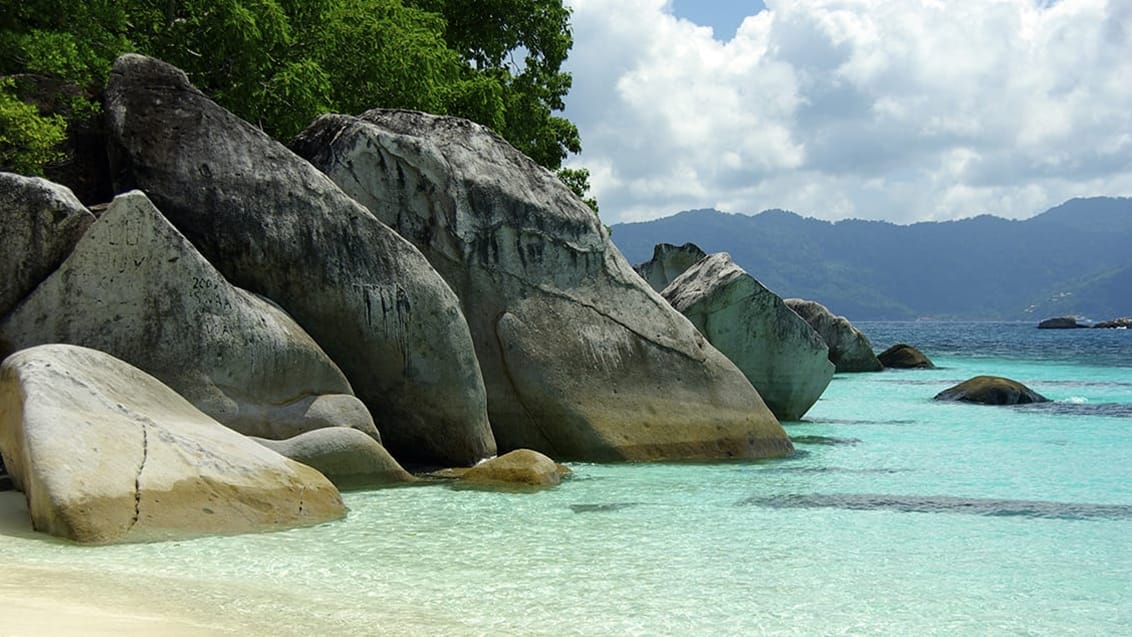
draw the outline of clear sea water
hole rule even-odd
[[[84,548],[13,531],[0,538],[0,563],[29,573],[65,571],[100,591],[163,608],[192,609],[223,633],[291,635],[1132,635],[1132,330],[1039,331],[1030,323],[859,323],[879,350],[898,341],[917,345],[940,369],[840,375],[802,422],[784,424],[800,452],[786,460],[720,464],[572,465],[576,477],[555,489],[533,494],[488,492],[428,486],[346,494],[351,513],[341,522],[287,532],[145,545]],[[932,402],[936,392],[979,373],[1018,379],[1056,402],[1040,407],[992,407]]]

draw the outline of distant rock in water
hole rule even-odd
[[[883,366],[876,356],[868,338],[856,328],[843,316],[836,316],[822,304],[804,299],[785,299],[785,304],[807,322],[822,337],[829,349],[829,359],[835,366],[837,373],[882,371]]]
[[[932,369],[936,367],[929,358],[918,349],[908,344],[900,343],[890,347],[876,357],[886,368],[903,369]]]
[[[1063,317],[1055,317],[1042,320],[1038,325],[1038,329],[1071,329],[1088,327],[1080,322],[1077,318],[1072,316],[1065,316]]]
[[[487,390],[490,421],[500,450],[528,448],[563,459],[600,461],[782,456],[793,450],[784,430],[742,373],[636,274],[613,244],[598,217],[555,176],[489,130],[467,120],[408,111],[376,109],[359,116],[322,115],[295,139],[293,147],[334,179],[339,186],[418,247],[459,296],[470,327]]]
[[[828,349],[819,335],[775,294],[733,262],[727,253],[718,253],[700,260],[673,281],[661,294],[672,306],[686,316],[707,339],[742,370],[777,417],[782,420],[799,420],[819,398],[834,375],[834,367],[828,358]]]
[[[659,292],[663,290],[684,272],[707,256],[705,252],[695,244],[689,242],[680,246],[664,243],[655,245],[652,259],[646,262],[635,265],[634,269],[646,280],[653,289]]]
[[[992,405],[1010,405],[1049,402],[1047,398],[1035,392],[1023,384],[1009,379],[993,376],[977,376],[945,390],[935,395],[934,400],[949,401],[958,401]]]
[[[1094,325],[1095,328],[1124,329],[1132,328],[1132,317],[1124,317],[1098,323]]]

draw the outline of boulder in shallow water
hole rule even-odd
[[[822,337],[829,349],[829,359],[835,365],[837,373],[882,371],[883,366],[875,354],[868,338],[855,327],[844,316],[836,316],[823,305],[814,301],[799,299],[785,299],[785,303],[808,323]]]
[[[680,246],[664,243],[654,245],[654,252],[651,260],[634,266],[634,268],[654,290],[661,292],[673,281],[687,270],[707,256],[705,252],[695,244],[689,242]]]
[[[398,464],[396,460],[374,439],[353,429],[342,427],[330,427],[312,431],[284,440],[252,439],[288,458],[317,469],[340,489],[366,488],[415,481],[414,477]]]
[[[935,365],[928,357],[915,347],[904,343],[900,343],[890,347],[876,357],[886,368],[903,369],[934,369]]]
[[[491,421],[500,449],[532,448],[559,458],[603,461],[778,456],[793,449],[780,425],[742,373],[712,346],[629,267],[595,214],[556,177],[485,128],[465,120],[405,111],[373,110],[360,117],[329,115],[320,117],[295,140],[294,147],[378,216],[416,244],[460,296],[474,338],[488,393]]]
[[[809,324],[785,305],[781,299],[733,262],[727,253],[716,253],[699,261],[674,280],[662,293],[672,306],[686,316],[708,340],[742,370],[777,417],[782,420],[798,420],[819,398],[834,375],[834,366],[829,360],[827,346]]]
[[[41,179],[0,172],[0,247],[0,319],[9,312],[65,259],[88,226],[94,221],[94,217],[66,187]],[[0,356],[6,354],[0,346]]]
[[[519,449],[483,462],[463,472],[460,477],[464,481],[471,483],[493,485],[507,485],[535,487],[552,486],[559,484],[563,478],[571,473],[570,469],[557,463],[543,454],[527,449]]]
[[[1047,398],[1035,392],[1023,384],[1009,379],[995,376],[977,376],[945,390],[935,395],[934,400],[949,401],[958,401],[992,405],[1010,405],[1049,402]]]
[[[1039,322],[1038,329],[1074,329],[1088,327],[1079,321],[1077,317],[1071,316],[1064,316],[1062,317],[1054,317],[1045,319]]]
[[[143,194],[137,191],[117,196],[107,211],[91,226],[64,263],[0,323],[0,336],[16,349],[60,341],[99,350],[136,366],[158,378],[214,419],[244,434],[281,439],[321,427],[350,425],[377,439],[378,435],[373,420],[336,365],[288,315],[273,304],[229,284],[161,214]]]
[[[25,493],[35,529],[86,544],[160,540],[200,535],[260,531],[319,523],[344,516],[345,509],[336,488],[316,470],[290,460],[215,422],[160,382],[136,368],[103,353],[71,345],[52,344],[25,349],[7,358],[0,367],[0,448],[17,488]]]
[[[384,444],[397,456],[467,465],[496,453],[487,417],[485,392],[471,337],[457,297],[418,250],[344,193],[322,173],[258,129],[226,111],[192,87],[184,73],[160,61],[137,55],[124,55],[115,62],[106,87],[106,108],[121,186],[142,188],[172,223],[235,285],[265,296],[282,306],[335,361],[382,428]]]

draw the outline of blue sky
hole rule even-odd
[[[583,152],[566,163],[587,168],[606,223],[649,219],[703,206],[747,214],[780,207],[823,219],[860,218],[905,222],[952,219],[986,213],[1023,219],[1076,196],[1132,194],[1132,0],[779,0],[718,2],[687,0],[565,0],[571,8],[575,44],[566,66],[575,80],[564,113],[581,129]]]
[[[733,37],[743,19],[760,11],[766,7],[760,0],[672,0],[672,13],[676,16],[704,26],[712,26],[716,39],[729,40]]]

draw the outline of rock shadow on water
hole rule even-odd
[[[917,420],[907,419],[845,419],[823,418],[817,418],[804,421],[808,423],[815,424],[850,425],[909,425],[916,424]]]
[[[874,494],[788,494],[790,495],[756,496],[740,501],[739,505],[781,509],[811,509],[830,508],[863,511],[892,511],[914,513],[950,513],[996,517],[1019,517],[1035,519],[1082,520],[1121,520],[1132,519],[1132,505],[1122,505],[957,497]]]
[[[863,441],[857,438],[847,438],[817,435],[800,435],[798,436],[791,436],[791,441],[796,445],[811,445],[834,446],[846,445],[855,446]]]
[[[619,511],[625,509],[639,506],[643,503],[637,502],[613,502],[609,503],[588,503],[574,504],[570,505],[570,509],[575,513],[603,513]]]

